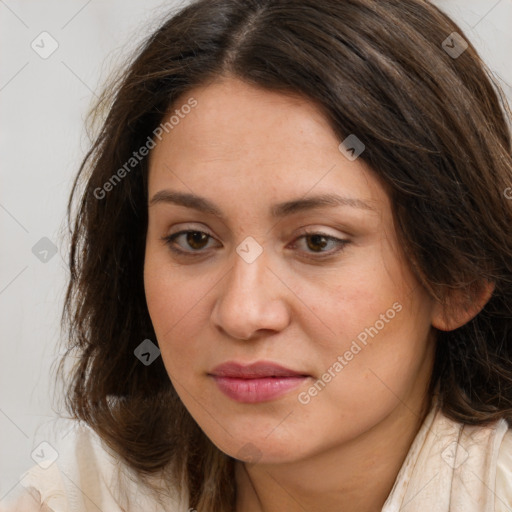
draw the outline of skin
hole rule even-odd
[[[158,142],[150,156],[148,200],[163,189],[202,195],[219,206],[224,218],[162,201],[150,204],[144,272],[146,299],[165,367],[184,405],[213,443],[226,454],[242,460],[236,463],[237,510],[247,512],[294,511],[379,511],[385,502],[409,448],[429,408],[430,398],[426,392],[433,365],[435,342],[432,326],[447,330],[463,323],[475,314],[474,309],[450,325],[442,311],[415,278],[400,249],[393,222],[389,197],[373,171],[360,158],[350,162],[338,149],[339,142],[320,110],[306,98],[259,89],[233,78],[225,78],[189,92],[173,105],[177,109],[193,95],[198,105]],[[223,394],[208,374],[216,365],[229,360],[247,363],[266,359],[311,376],[299,387],[272,401],[253,404],[237,403]],[[307,405],[298,402],[298,394],[306,391],[350,348],[352,341],[398,301],[402,308]],[[364,201],[373,209],[361,209],[345,205],[295,213],[279,220],[268,215],[272,204],[332,192]],[[182,234],[173,245],[197,257],[175,255],[162,238],[185,229],[204,232],[213,238],[191,239]],[[235,249],[250,235],[264,251],[250,264],[240,257]],[[323,250],[318,242],[303,236],[303,229],[350,241],[338,252],[340,245],[329,241]],[[247,449],[254,456],[253,463],[243,463]],[[319,260],[322,251],[332,256]]]

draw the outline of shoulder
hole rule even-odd
[[[47,511],[89,510],[85,507],[90,501],[103,509],[105,504],[113,507],[108,510],[121,511],[104,492],[110,486],[117,464],[111,454],[104,450],[100,439],[90,427],[78,421],[64,421],[60,420],[53,425],[58,431],[56,438],[40,443],[31,454],[32,458],[36,463],[21,475],[17,487],[0,505],[0,512],[28,511]]]
[[[123,463],[90,426],[74,420],[63,424],[59,433],[59,440],[44,443],[36,454],[41,456],[39,461],[21,476],[18,488],[7,501],[0,503],[0,512],[85,512],[91,510],[107,510],[111,512],[121,512],[125,510],[135,510],[175,512],[181,510],[177,501],[171,498],[162,508],[138,479],[136,472]]]
[[[495,506],[495,512],[509,512],[512,508],[512,428],[508,428],[503,438],[499,449],[496,467]]]
[[[399,509],[406,508],[409,503],[413,504],[415,512],[462,510],[469,512],[512,512],[512,433],[506,420],[501,419],[486,425],[474,425],[458,422],[445,415],[439,406],[431,409],[412,444],[398,475],[391,493],[382,510],[386,512],[394,512]]]

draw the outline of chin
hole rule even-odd
[[[247,429],[244,436],[237,436],[232,432],[234,438],[225,439],[220,443],[213,442],[221,451],[238,460],[250,464],[274,464],[290,462],[298,458],[299,454],[296,449],[298,444],[291,439],[287,442],[284,441],[280,443],[271,440],[268,435],[268,432],[257,435],[253,432],[247,435]]]

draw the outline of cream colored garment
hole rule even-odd
[[[504,419],[496,422],[490,427],[474,427],[454,422],[432,407],[414,440],[382,512],[512,512],[512,432]],[[1,512],[188,512],[188,504],[184,491],[168,501],[165,507],[159,507],[149,494],[143,494],[143,488],[132,471],[118,461],[113,453],[89,427],[76,423],[58,446],[59,457],[49,468],[43,469],[36,465],[23,475],[21,490],[11,496],[10,503],[3,501],[0,505]]]
[[[91,428],[83,423],[72,422],[71,426],[64,432],[60,441],[54,445],[58,453],[58,458],[46,469],[37,464],[22,475],[18,487],[7,500],[0,502],[0,512],[188,512],[188,507],[184,506],[185,500],[184,495],[168,499],[165,507],[159,506],[149,492],[137,478],[135,472],[118,460],[115,454]],[[47,508],[40,508],[43,502]],[[154,477],[155,483],[160,481]]]
[[[512,512],[512,433],[506,421],[502,419],[488,427],[466,425],[455,422],[448,418],[438,409],[432,408],[422,425],[411,446],[395,482],[394,486],[383,507],[381,512]]]

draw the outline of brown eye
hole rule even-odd
[[[185,233],[186,235],[185,239],[187,244],[191,247],[195,249],[203,249],[206,244],[208,240],[209,236],[203,232],[189,231]]]
[[[306,240],[306,246],[307,250],[304,252],[311,254],[317,254],[320,256],[312,256],[312,259],[320,259],[323,257],[329,257],[343,250],[346,245],[350,243],[350,240],[341,239],[319,232],[305,232],[302,236],[298,237],[294,243],[294,248],[297,241],[302,239]],[[327,251],[323,250],[330,244],[339,247],[333,250]]]
[[[320,234],[315,234],[311,235],[308,235],[304,238],[312,243],[307,243],[308,248],[310,248],[315,252],[322,252],[322,249],[324,249],[328,243],[328,237],[324,236]]]
[[[191,230],[185,230],[162,238],[174,252],[185,254],[188,253],[200,252],[206,245],[211,236],[201,231]],[[181,247],[184,247],[185,251],[175,247],[177,239],[182,238],[185,242],[185,247],[181,244],[177,244]],[[193,249],[191,250],[186,250],[187,249]]]

